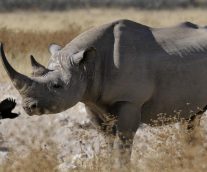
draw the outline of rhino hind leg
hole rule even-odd
[[[187,127],[188,130],[193,130],[196,126],[200,125],[200,120],[202,116],[205,112],[207,109],[207,104],[204,108],[195,114],[191,115],[189,119],[188,118]]]
[[[192,144],[192,143],[196,143],[197,139],[198,133],[199,130],[197,130],[200,125],[200,121],[203,114],[206,111],[207,107],[206,105],[203,109],[203,110],[200,111],[195,114],[191,115],[187,122],[187,129],[189,133],[190,134],[186,136],[189,136],[187,137],[186,138],[187,143]]]
[[[135,105],[129,102],[118,102],[114,107],[114,113],[118,114],[117,125],[117,131],[116,138],[114,143],[115,163],[116,166],[123,167],[130,164],[130,160],[132,148],[133,140],[135,134],[140,124],[141,116],[140,109]]]
[[[194,130],[196,126],[200,125],[200,120],[204,112],[201,113],[201,110],[200,112],[195,114],[191,115],[187,122],[187,129],[190,130]]]

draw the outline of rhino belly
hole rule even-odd
[[[154,95],[154,96],[143,105],[141,112],[142,118],[142,122],[147,123],[151,123],[152,120],[156,120],[158,116],[158,114],[164,114],[168,117],[174,117],[174,116],[183,118],[188,119],[191,115],[196,113],[203,109],[207,104],[207,94],[203,93],[204,94],[198,94],[198,91],[197,93],[192,90],[192,92],[182,92],[177,91],[177,93],[173,92],[172,93],[168,92],[168,94],[162,93]]]

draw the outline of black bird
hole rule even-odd
[[[4,100],[0,103],[0,119],[10,118],[12,118],[10,119],[15,118],[19,116],[19,114],[10,112],[15,108],[16,104],[15,100],[11,98],[8,98]]]

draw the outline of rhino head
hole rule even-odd
[[[61,48],[57,45],[52,45],[49,50],[52,54],[53,59],[55,59],[53,63],[57,64],[52,64],[53,68],[49,69],[38,63],[32,55],[31,57],[31,61],[33,72],[31,77],[24,75],[16,71],[9,63],[5,55],[3,45],[1,42],[1,54],[3,65],[13,84],[22,96],[22,104],[27,114],[32,115],[38,115],[52,113],[57,113],[65,110],[71,107],[83,99],[87,86],[87,73],[85,69],[86,67],[84,64],[87,60],[89,56],[94,55],[95,49],[93,48],[88,48],[77,53],[73,54],[61,61],[60,54],[59,52]]]

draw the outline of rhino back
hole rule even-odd
[[[188,22],[184,22],[174,27],[163,28],[153,29],[152,30],[153,35],[158,43],[168,54],[173,55],[178,55],[178,56],[187,58],[188,56],[189,55],[198,52],[205,52],[207,48],[207,30],[205,27],[201,27],[195,24]]]

